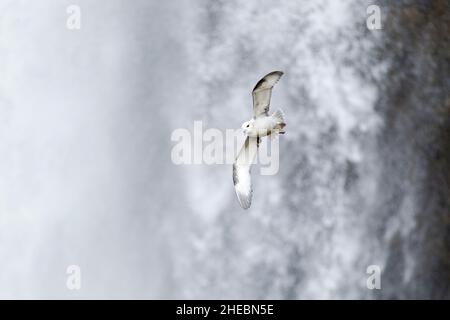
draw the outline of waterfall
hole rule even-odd
[[[280,173],[272,177],[254,176],[255,185],[254,202],[249,212],[241,212],[228,181],[230,174],[230,167],[186,168],[194,231],[191,242],[196,245],[183,260],[191,262],[194,275],[186,286],[185,297],[218,298],[380,298],[448,297],[448,285],[437,282],[431,274],[438,271],[440,279],[448,279],[445,267],[449,250],[445,240],[448,212],[448,175],[441,176],[438,172],[448,172],[448,152],[442,139],[448,132],[448,120],[442,118],[442,108],[449,103],[445,85],[450,79],[437,66],[449,67],[444,51],[450,41],[441,33],[448,25],[448,6],[443,2],[427,5],[408,0],[395,5],[381,2],[384,29],[371,31],[366,28],[367,7],[373,3],[357,1],[282,1],[275,4],[271,1],[221,1],[212,3],[205,1],[196,15],[197,29],[189,42],[192,72],[197,80],[192,119],[201,119],[211,127],[222,128],[237,127],[252,114],[250,90],[256,79],[273,69],[287,72],[274,90],[271,105],[284,108],[288,120],[287,135],[280,138]],[[382,272],[383,290],[368,290],[366,283],[370,266],[378,266]],[[428,197],[432,198],[433,222],[424,222],[420,216],[426,216]],[[427,249],[438,253],[431,268],[426,261]],[[440,156],[439,167],[434,167],[434,151]],[[446,187],[440,190],[434,186],[437,178]],[[421,111],[427,100],[432,102],[428,111]],[[430,240],[434,231],[439,234],[437,242]],[[403,92],[414,87],[417,93]],[[428,75],[427,82],[422,79],[422,74]],[[421,116],[429,120],[421,123]]]
[[[200,225],[194,236],[197,276],[187,288],[195,290],[185,295],[239,298],[311,298],[358,297],[365,287],[366,270],[361,260],[365,239],[366,219],[372,207],[379,164],[374,148],[376,135],[383,122],[374,108],[378,92],[376,87],[360,75],[360,69],[371,46],[370,39],[355,41],[364,34],[365,5],[354,1],[282,2],[276,5],[270,1],[248,1],[243,5],[228,1],[211,4],[206,1],[197,16],[201,23],[191,52],[193,71],[197,76],[200,95],[195,104],[198,111],[192,118],[199,117],[211,126],[220,128],[237,127],[251,114],[251,88],[257,78],[272,70],[285,70],[286,74],[274,90],[271,105],[285,109],[288,121],[288,134],[280,138],[280,173],[272,177],[255,177],[254,207],[248,212],[241,212],[229,182],[230,168],[207,168],[191,173],[192,211],[197,212]],[[373,257],[373,265],[384,263],[377,257]]]
[[[179,0],[170,2],[109,0],[92,3],[80,1],[82,29],[68,31],[66,5],[43,0],[36,3],[0,0],[0,221],[0,298],[193,298],[222,299],[449,298],[448,239],[449,177],[449,32],[449,10],[447,1],[374,1],[381,9],[383,30],[368,30],[366,25],[368,1]],[[171,134],[179,128],[193,129],[194,121],[202,121],[203,128],[237,129],[252,116],[251,90],[260,77],[275,69],[286,72],[272,92],[272,109],[283,108],[287,118],[287,134],[279,138],[280,167],[276,175],[260,176],[257,164],[253,170],[254,195],[251,209],[241,210],[233,189],[231,165],[175,165],[171,159]],[[66,287],[68,265],[80,265],[83,289],[74,292]],[[369,290],[366,285],[369,265],[381,268],[381,290]]]

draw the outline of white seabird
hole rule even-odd
[[[268,114],[273,85],[274,86],[284,73],[280,71],[273,71],[265,76],[257,83],[252,92],[253,100],[253,107],[254,117],[242,125],[242,128],[246,137],[244,144],[239,153],[233,165],[233,181],[236,193],[240,204],[243,209],[248,209],[251,204],[252,196],[251,173],[250,175],[251,166],[257,153],[261,137],[276,134],[284,134],[285,121],[283,112],[279,109],[271,115]]]

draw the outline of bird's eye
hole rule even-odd
[[[248,128],[249,127],[249,123],[246,127]]]

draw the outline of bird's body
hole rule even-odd
[[[242,125],[242,128],[247,137],[244,144],[239,153],[233,166],[233,180],[237,197],[242,208],[247,209],[250,207],[252,198],[252,189],[250,172],[253,161],[256,156],[261,137],[268,136],[275,134],[284,134],[285,121],[283,112],[278,110],[271,115],[268,114],[272,89],[276,82],[280,79],[283,74],[281,71],[275,71],[268,74],[258,82],[252,92],[253,98],[253,105],[254,117]]]
[[[279,133],[283,134],[285,132],[281,130],[285,127],[284,120],[284,116],[280,110],[269,116],[261,116],[255,119],[251,119],[251,120],[243,124],[242,128],[247,136],[252,137],[261,137],[268,136],[275,133]]]

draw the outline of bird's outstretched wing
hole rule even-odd
[[[262,115],[267,116],[269,109],[272,90],[273,86],[276,84],[283,74],[283,72],[279,71],[273,71],[265,76],[260,80],[258,82],[254,88],[252,93],[253,99],[253,105],[254,117],[256,118]]]
[[[253,137],[247,137],[244,144],[239,153],[233,165],[233,181],[236,193],[240,204],[243,209],[247,209],[251,206],[252,194],[251,175],[250,173],[252,164],[257,153],[258,148],[259,144],[259,138]]]

